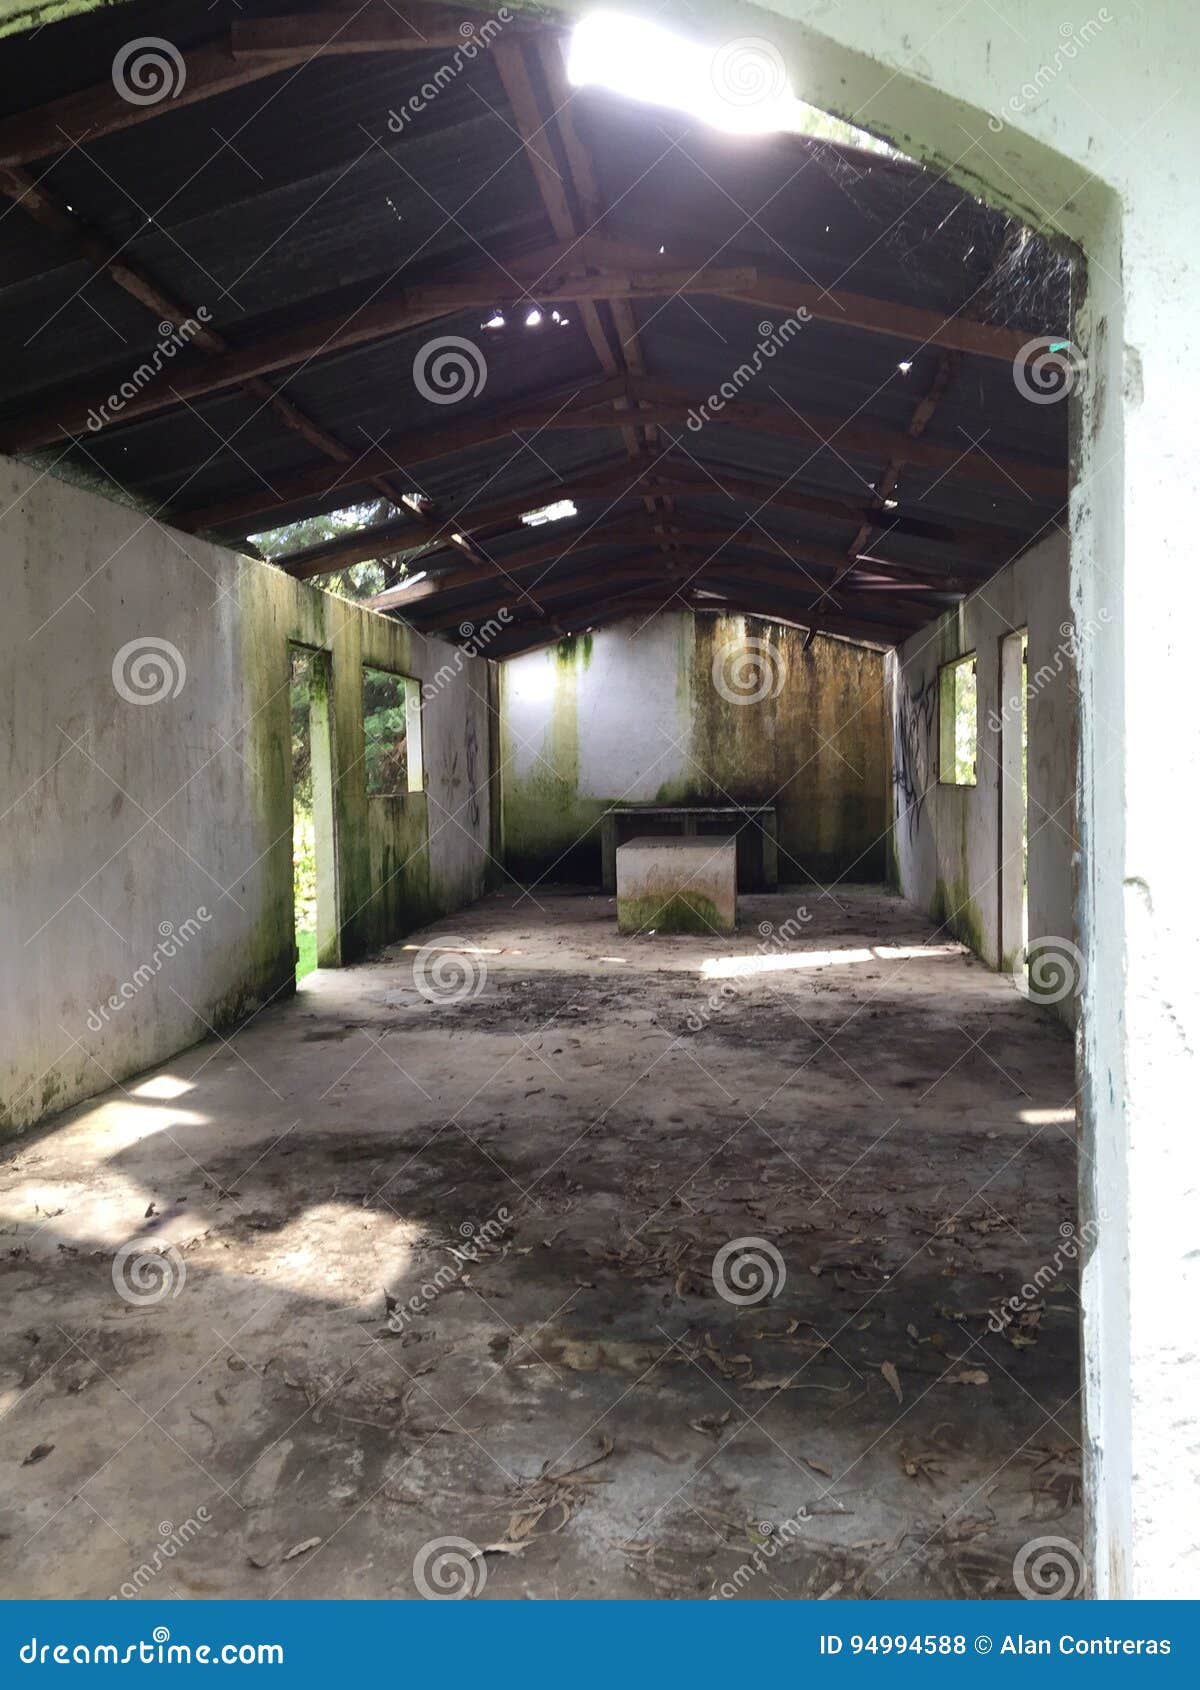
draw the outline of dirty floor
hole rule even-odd
[[[1077,1302],[1071,1252],[1075,1181],[1073,1045],[1058,1023],[880,888],[743,897],[734,940],[617,936],[613,901],[581,890],[495,895],[358,968],[312,974],[293,999],[92,1101],[10,1148],[0,1187],[5,1285],[0,1310],[0,1582],[8,1597],[417,1597],[465,1589],[484,1598],[1014,1596],[1013,1556],[1034,1538],[1080,1539]]]

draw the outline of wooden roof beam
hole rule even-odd
[[[246,379],[369,343],[471,307],[486,309],[515,293],[513,280],[490,269],[473,278],[409,289],[390,298],[233,349],[222,356],[191,367],[171,365],[161,381],[149,380],[115,409],[109,406],[112,383],[78,398],[71,393],[45,403],[3,428],[0,449],[18,453],[44,446],[96,425],[89,420],[99,414],[105,427],[122,425],[243,383]],[[581,302],[628,292],[631,297],[659,298],[672,293],[725,292],[736,271],[688,272],[660,268],[593,276],[561,269],[547,273],[533,295],[543,304],[562,301]]]
[[[185,322],[200,323],[189,344],[212,356],[226,355],[233,351],[228,341],[162,288],[142,268],[122,256],[104,236],[21,168],[0,167],[0,189],[34,220],[69,241],[74,250],[157,317],[177,327]],[[241,383],[243,390],[271,410],[282,424],[335,463],[348,463],[354,454],[298,406],[261,378],[251,376]],[[399,507],[402,495],[382,476],[374,476],[369,483],[389,502]],[[415,512],[410,519],[411,526],[421,527],[425,521]]]
[[[433,460],[523,430],[619,427],[617,416],[588,409],[608,397],[607,384],[598,384],[602,391],[598,399],[584,389],[574,401],[531,403],[448,428],[416,430],[396,437],[386,451],[365,454],[347,471],[332,475],[327,469],[309,472],[271,491],[260,487],[236,499],[176,513],[178,525],[195,530],[226,527],[276,507],[322,500],[340,488],[348,489],[401,464]],[[786,407],[740,402],[726,406],[709,426],[727,426],[795,438],[813,456],[828,443],[837,451],[878,457],[894,453],[916,466],[1039,498],[1066,498],[1067,469],[912,439],[904,431],[811,413],[799,415]],[[639,419],[684,424],[704,398],[685,395],[670,402],[659,402],[639,412]]]
[[[112,76],[87,88],[0,120],[0,165],[20,165],[64,151],[67,147],[167,116],[176,111],[306,64],[315,58],[366,52],[419,53],[465,47],[464,25],[487,44],[480,14],[448,8],[421,8],[422,27],[407,22],[394,7],[382,3],[352,11],[331,9],[282,17],[236,20],[227,32],[191,49],[131,58],[123,71],[127,78],[155,63],[160,80],[146,85],[167,89],[162,98],[146,103],[133,103],[118,92],[116,60]],[[515,19],[504,27],[506,32],[533,24]]]

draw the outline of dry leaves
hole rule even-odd
[[[880,1370],[883,1377],[892,1390],[898,1404],[903,1404],[903,1392],[897,1370],[894,1364],[888,1360],[881,1364]]]

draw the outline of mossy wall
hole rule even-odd
[[[1019,961],[1020,876],[1019,826],[1015,851],[1001,848],[1003,804],[1020,805],[1020,783],[1004,773],[1005,735],[1019,732],[1021,691],[1025,692],[1028,751],[1028,929],[1033,950],[1048,940],[1055,955],[1075,943],[1075,765],[1078,707],[1074,647],[1088,632],[1074,629],[1069,605],[1066,537],[1055,534],[1024,553],[954,611],[909,639],[888,661],[895,803],[892,870],[898,889],[995,968],[1009,970]],[[939,673],[944,666],[973,652],[976,659],[977,696],[976,784],[954,785],[939,780]],[[1007,635],[1028,629],[1028,671],[1002,682],[1002,648]],[[1073,991],[1052,1005],[1059,1017],[1073,1024],[1078,998]],[[1015,876],[1008,889],[1016,900],[1003,901],[1004,876]]]
[[[324,653],[332,747],[331,959],[352,962],[425,921],[471,901],[483,889],[489,832],[487,664],[245,557],[170,531],[111,501],[0,458],[0,504],[9,511],[0,539],[9,610],[0,630],[0,692],[9,735],[0,774],[0,859],[7,883],[0,904],[0,988],[7,1006],[0,1043],[0,1131],[17,1129],[168,1057],[215,1030],[227,1030],[294,989],[289,644],[295,642]],[[423,681],[422,732],[425,790],[394,799],[366,793],[361,680],[364,663]],[[132,652],[152,651],[168,684],[160,698],[124,696]]]
[[[882,879],[886,868],[889,759],[882,652],[819,636],[806,650],[804,632],[755,618],[678,615],[657,617],[645,627],[636,620],[514,660],[501,667],[501,741],[503,837],[506,867],[519,879],[599,880],[599,819],[614,802],[774,801],[778,808],[780,880]]]

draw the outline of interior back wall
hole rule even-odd
[[[289,641],[325,652],[329,672],[336,899],[327,948],[347,962],[476,897],[483,888],[489,835],[487,664],[274,570],[12,461],[0,459],[0,559],[7,601],[0,632],[0,704],[6,731],[0,778],[0,1132],[24,1126],[169,1056],[291,990],[294,968]],[[363,760],[362,665],[421,679],[425,790],[400,797],[368,797]]]
[[[754,800],[778,804],[780,881],[884,878],[889,810],[889,728],[882,652],[819,636],[804,651],[804,631],[753,618],[679,613],[626,621],[500,665],[500,749],[504,859],[517,879],[600,881],[599,818],[612,803]]]

